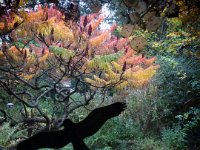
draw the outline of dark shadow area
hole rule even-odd
[[[116,103],[103,107],[98,108],[93,110],[84,120],[78,123],[74,123],[70,120],[69,119],[65,119],[63,123],[64,129],[58,131],[46,132],[41,132],[33,136],[28,139],[23,141],[17,145],[17,150],[33,150],[41,148],[55,148],[55,149],[64,147],[65,146],[70,143],[72,143],[74,148],[74,150],[89,150],[88,146],[83,141],[85,137],[91,136],[97,132],[107,120],[113,117],[118,116],[121,112],[125,110],[126,106],[126,104],[121,102],[116,102]]]

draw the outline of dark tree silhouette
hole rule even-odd
[[[41,148],[61,148],[70,143],[70,142],[73,144],[74,150],[89,150],[89,149],[84,142],[84,138],[92,135],[96,133],[107,120],[113,117],[118,116],[121,112],[125,110],[126,106],[126,104],[121,102],[116,102],[116,103],[103,107],[98,108],[93,110],[84,120],[78,123],[74,123],[70,120],[69,119],[65,119],[63,123],[64,129],[58,131],[46,132],[41,132],[18,144],[17,146],[17,150],[33,150]]]

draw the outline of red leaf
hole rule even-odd
[[[88,19],[87,21],[87,16],[85,16],[83,24],[83,28],[84,27],[87,25]]]
[[[125,47],[125,55],[128,51],[128,47]]]
[[[146,53],[142,53],[142,58],[144,58],[145,54]]]
[[[90,24],[88,31],[88,35],[91,36],[92,30],[92,28]]]

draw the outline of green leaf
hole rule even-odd
[[[59,55],[64,58],[68,59],[72,57],[74,57],[75,53],[72,51],[68,49],[62,47],[54,46],[50,46],[50,50],[56,55]]]

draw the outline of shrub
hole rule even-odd
[[[186,134],[185,133],[184,131],[179,128],[174,128],[176,129],[167,129],[162,132],[162,140],[166,148],[166,149],[173,150],[181,150],[179,149],[183,150],[186,149],[186,146],[184,142],[185,142],[184,138]]]
[[[164,147],[162,146],[162,142],[159,140],[154,139],[156,138],[149,137],[145,137],[147,138],[137,139],[137,140],[135,148],[135,150],[164,150]]]

